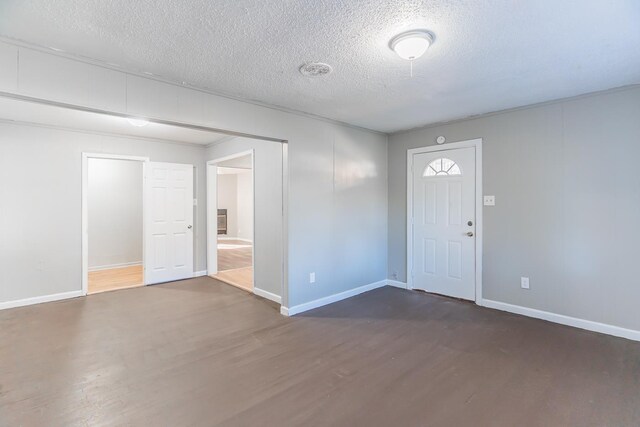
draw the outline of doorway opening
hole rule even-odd
[[[85,169],[85,204],[87,251],[87,276],[84,290],[86,294],[94,294],[103,292],[144,286],[144,178],[146,158],[87,154],[84,159]]]
[[[207,274],[216,279],[241,288],[256,295],[282,304],[286,289],[287,273],[287,215],[287,164],[288,148],[285,142],[266,142],[255,138],[237,137],[218,142],[209,148],[207,166]],[[234,213],[224,205],[223,184],[229,174],[236,175],[235,182],[242,194],[236,192],[238,213],[246,219],[238,218],[235,227],[233,223]],[[250,187],[245,181],[250,181]]]
[[[250,292],[254,291],[254,196],[253,151],[248,151],[217,160],[213,165],[215,172],[215,210],[211,211],[218,217],[209,219],[217,225],[217,239],[215,255],[217,268],[212,277]]]
[[[253,174],[252,155],[248,154],[239,157],[220,162],[217,168],[217,205],[218,241],[217,246],[218,272],[213,277],[253,293],[253,224],[254,220],[253,203]]]

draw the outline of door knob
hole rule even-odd
[[[192,229],[192,225],[188,225],[188,229]]]
[[[474,233],[472,232],[467,232],[466,235],[470,237],[473,237],[474,235]]]

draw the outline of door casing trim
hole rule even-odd
[[[406,199],[407,203],[406,220],[406,239],[407,243],[406,252],[406,267],[407,289],[413,289],[413,216],[413,156],[416,154],[452,150],[464,148],[475,148],[476,173],[475,180],[475,204],[476,224],[475,231],[476,235],[475,244],[475,303],[481,306],[483,301],[482,286],[482,263],[483,233],[483,206],[482,201],[483,197],[482,168],[482,138],[473,139],[439,145],[422,147],[407,150],[407,188]]]

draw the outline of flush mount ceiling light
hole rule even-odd
[[[136,127],[143,127],[149,124],[149,122],[148,121],[143,119],[127,118],[126,120],[132,125]]]
[[[414,30],[406,32],[400,34],[391,39],[389,46],[400,58],[412,61],[422,56],[434,41],[434,37],[432,33],[424,30]]]
[[[299,69],[299,72],[303,75],[309,77],[319,77],[324,76],[329,74],[333,71],[332,67],[328,64],[319,62],[311,62],[303,64]]]

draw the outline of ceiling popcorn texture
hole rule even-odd
[[[0,35],[114,64],[128,70],[145,72],[231,96],[301,111],[380,131],[391,132],[640,82],[640,0],[546,0],[524,1],[502,0],[316,0],[312,1],[288,0],[136,0],[0,0]],[[387,45],[394,35],[412,29],[427,29],[435,34],[435,42],[424,56],[414,62],[412,79],[408,62],[400,59]],[[331,64],[332,74],[317,78],[304,77],[298,70],[302,64],[315,61]]]

